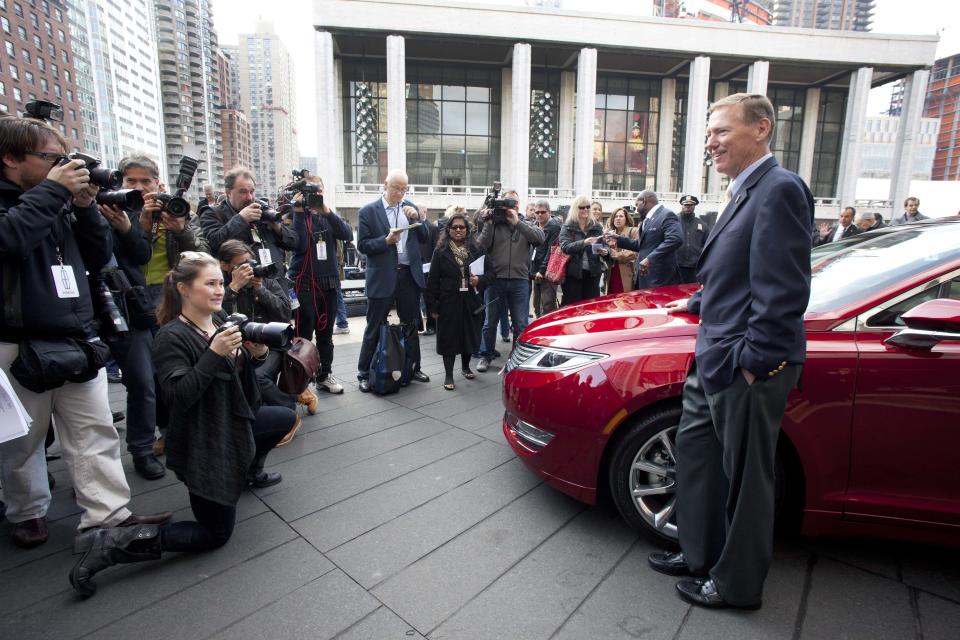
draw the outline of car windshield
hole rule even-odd
[[[869,233],[819,247],[812,251],[812,285],[808,312],[826,312],[847,305],[937,265],[960,257],[960,224],[917,224],[887,232]]]

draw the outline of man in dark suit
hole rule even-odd
[[[680,283],[680,275],[677,257],[677,250],[683,243],[683,236],[677,215],[660,204],[654,191],[644,190],[637,198],[638,212],[642,220],[639,237],[635,240],[625,236],[617,236],[608,231],[607,242],[610,246],[637,252],[635,267],[634,284],[636,289],[656,287]]]
[[[856,211],[854,207],[846,207],[841,212],[838,219],[838,224],[828,227],[827,228],[826,223],[821,224],[820,229],[819,237],[813,244],[817,246],[848,238],[861,232],[860,227],[853,223],[856,215]]]
[[[695,207],[699,204],[699,200],[693,195],[685,195],[680,198],[681,210],[679,217],[683,236],[683,242],[677,253],[679,267],[682,283],[696,283],[696,267],[704,245],[711,229],[709,223],[695,216]]]
[[[877,214],[873,213],[861,212],[855,216],[855,225],[862,231],[870,231],[883,228],[886,226],[882,221],[877,219]]]
[[[429,382],[429,377],[419,371],[420,357],[419,342],[416,326],[420,311],[420,292],[425,286],[421,255],[420,242],[427,240],[427,228],[422,224],[415,229],[391,231],[423,220],[419,211],[414,204],[404,199],[408,182],[406,174],[400,171],[390,171],[384,184],[384,192],[381,198],[361,208],[358,214],[358,250],[367,257],[365,276],[367,302],[366,324],[358,364],[359,390],[369,392],[368,370],[379,338],[379,328],[386,320],[392,304],[396,302],[399,321],[406,326],[406,347],[412,351],[413,372],[410,379],[420,382]]]
[[[799,176],[780,167],[768,149],[776,116],[772,104],[764,95],[736,93],[710,106],[707,147],[719,172],[731,178],[728,197],[701,255],[697,273],[704,287],[691,298],[668,303],[668,312],[700,314],[700,322],[693,364],[683,390],[683,411],[676,437],[677,523],[681,553],[652,553],[648,561],[656,570],[671,574],[696,576],[676,583],[682,598],[700,606],[754,608],[761,605],[762,587],[772,559],[776,446],[788,395],[798,382],[807,349],[803,318],[810,294],[810,232],[813,222],[813,197]]]
[[[431,222],[428,215],[428,208],[421,206],[417,208],[421,214],[424,226],[427,232],[427,237],[419,242],[421,254],[421,260],[423,264],[430,264],[432,259],[438,235],[438,227],[437,223]],[[436,334],[436,320],[426,313],[426,306],[421,293],[421,310],[425,319],[425,326],[421,335],[428,336]]]

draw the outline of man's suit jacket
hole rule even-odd
[[[889,226],[896,226],[920,221],[929,219],[929,217],[923,214],[918,211],[913,219],[908,219],[905,212],[900,215],[893,218]]]
[[[807,185],[795,174],[780,167],[774,158],[770,158],[752,173],[723,213],[707,240],[698,265],[698,275],[704,287],[690,299],[688,310],[701,316],[695,351],[696,363],[707,394],[717,393],[731,384],[741,368],[753,372],[759,384],[778,373],[786,364],[803,363],[806,355],[806,340],[803,319],[810,293],[810,230],[813,224],[814,200]]]
[[[634,240],[624,236],[619,236],[617,242],[618,248],[637,251],[634,282],[636,289],[664,286],[680,283],[680,275],[676,251],[683,243],[683,236],[678,216],[661,205],[656,211],[646,217],[638,239]],[[639,263],[649,257],[649,270],[647,275],[640,275]]]
[[[358,250],[367,257],[365,276],[366,294],[368,298],[388,298],[393,296],[396,288],[398,259],[397,245],[387,245],[386,239],[391,227],[381,198],[361,208],[358,214]],[[419,287],[424,289],[425,283],[422,268],[420,242],[428,240],[428,232],[424,225],[408,232],[405,249],[409,258],[410,273]],[[405,199],[401,206],[416,206]],[[402,221],[407,219],[403,214]]]
[[[834,237],[836,233],[838,225],[833,225],[830,229],[828,234],[826,237],[817,239],[816,246],[818,246],[829,243],[834,241]],[[840,240],[846,239],[861,232],[860,228],[856,224],[852,223],[843,231]]]

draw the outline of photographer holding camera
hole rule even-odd
[[[162,326],[157,334],[153,351],[161,393],[172,411],[166,438],[167,464],[186,485],[195,521],[180,521],[160,526],[149,523],[127,528],[107,528],[81,534],[75,544],[75,552],[83,554],[69,575],[72,586],[83,596],[92,596],[96,590],[93,575],[115,564],[159,559],[163,551],[202,551],[221,547],[230,539],[236,519],[236,504],[246,486],[265,487],[281,482],[280,474],[263,472],[265,456],[295,424],[296,413],[286,407],[262,406],[254,368],[267,357],[268,345],[252,340],[243,316],[225,316],[222,311],[224,287],[220,266],[215,258],[205,253],[186,252],[167,277],[157,317]],[[269,328],[262,325],[252,331],[268,338]]]
[[[323,182],[318,176],[311,176],[297,182],[301,189],[293,198],[293,228],[297,241],[290,263],[290,274],[299,305],[295,313],[297,334],[309,341],[313,339],[314,331],[320,359],[320,367],[315,380],[315,388],[334,394],[343,394],[343,386],[331,375],[334,350],[332,336],[337,313],[337,291],[340,286],[337,242],[353,240],[352,227],[323,201]]]
[[[111,417],[104,364],[110,351],[94,334],[92,296],[84,272],[100,270],[111,256],[110,227],[95,205],[97,190],[83,160],[66,160],[67,145],[60,133],[41,120],[0,116],[0,158],[3,162],[0,183],[0,347],[0,366],[32,420],[28,435],[0,444],[0,472],[14,544],[27,549],[47,541],[46,513],[51,501],[43,443],[53,415],[81,514],[79,529],[164,522],[172,515],[132,516],[127,507],[131,495],[120,460],[119,439]]]
[[[518,193],[514,190],[505,190],[503,200],[498,199],[499,183],[495,183],[494,189],[478,213],[478,219],[484,223],[477,243],[486,255],[485,273],[492,282],[485,293],[486,313],[482,333],[480,360],[476,370],[484,373],[495,356],[496,332],[501,306],[505,304],[510,313],[513,335],[517,338],[527,326],[529,315],[529,267],[532,248],[544,242],[545,232],[538,226],[521,221],[518,212]]]
[[[226,199],[218,205],[206,208],[201,214],[201,223],[212,253],[216,254],[223,243],[230,239],[240,240],[253,248],[258,261],[263,267],[275,263],[280,270],[280,277],[285,276],[284,250],[296,250],[296,235],[292,229],[282,224],[278,213],[266,206],[267,200],[255,200],[256,184],[253,175],[247,168],[235,167],[225,175]]]

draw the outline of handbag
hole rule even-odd
[[[571,259],[570,255],[563,252],[559,244],[555,244],[551,249],[546,271],[544,277],[549,283],[556,284],[562,284],[565,278],[567,265]]]
[[[410,371],[410,356],[407,352],[406,345],[406,333],[404,325],[390,325],[383,323],[379,329],[379,339],[368,372],[368,378],[371,389],[376,395],[384,395],[396,393],[403,384],[409,381]]]
[[[291,340],[290,348],[284,353],[281,363],[281,370],[278,385],[279,389],[288,394],[299,395],[305,391],[310,382],[316,375],[320,367],[320,356],[317,348],[312,342],[300,337],[296,337]]]
[[[10,371],[23,387],[35,393],[40,393],[61,387],[67,382],[81,383],[95,379],[99,370],[112,358],[109,346],[98,338],[94,337],[83,340],[68,338],[50,340],[35,338],[26,338],[19,343],[18,355],[11,366]]]

